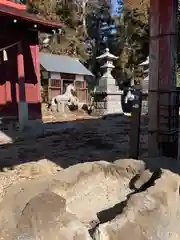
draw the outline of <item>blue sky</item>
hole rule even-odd
[[[113,8],[113,12],[115,12],[116,11],[117,1],[118,0],[112,0]]]

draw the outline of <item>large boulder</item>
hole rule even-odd
[[[95,230],[94,235],[94,239],[107,240],[117,240],[121,239],[132,240],[132,239],[136,240],[171,240],[175,240],[180,239],[180,230],[179,226],[180,210],[180,201],[179,192],[180,180],[179,176],[170,172],[166,170],[162,174],[154,184],[145,190],[137,193],[132,194],[129,200],[127,199],[124,210],[122,208],[122,214],[117,215],[114,219],[108,222],[99,225]]]
[[[23,210],[28,202],[39,194],[48,191],[53,192],[66,199],[67,210],[78,217],[88,228],[91,228],[91,224],[93,221],[98,222],[97,213],[101,212],[112,207],[119,202],[126,200],[126,196],[132,192],[129,186],[130,180],[144,169],[144,164],[140,161],[131,160],[123,161],[120,160],[114,164],[111,164],[103,161],[94,163],[89,163],[79,164],[68,168],[54,175],[46,176],[36,179],[22,182],[9,187],[0,206],[0,228],[1,232],[8,232],[15,228],[21,216]]]

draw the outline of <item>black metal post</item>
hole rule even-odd
[[[134,93],[135,98],[132,103],[132,114],[131,118],[130,135],[130,157],[134,159],[138,159],[139,155],[139,151],[140,135],[141,117],[142,99],[142,94],[141,90],[135,90]]]

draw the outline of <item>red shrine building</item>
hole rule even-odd
[[[1,24],[0,43],[0,117],[18,119],[23,122],[28,119],[41,119],[40,89],[40,71],[39,54],[38,33],[41,32],[52,33],[59,30],[62,26],[61,24],[43,19],[26,11],[26,6],[24,5],[5,0],[0,0],[0,20]]]

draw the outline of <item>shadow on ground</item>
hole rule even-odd
[[[0,168],[13,168],[13,166],[24,163],[33,161],[37,161],[41,159],[48,159],[63,168],[66,168],[72,165],[79,163],[103,160],[111,162],[121,158],[125,158],[129,157],[129,142],[130,118],[122,115],[112,115],[105,118],[80,120],[61,123],[43,123],[43,133],[36,137],[25,137],[17,138],[16,135],[6,131],[6,134],[13,138],[14,142],[10,144],[6,144],[0,145]],[[142,125],[140,151],[141,156],[147,153],[147,126],[146,121],[142,120]],[[29,130],[33,136],[35,131],[39,131],[40,126]]]

